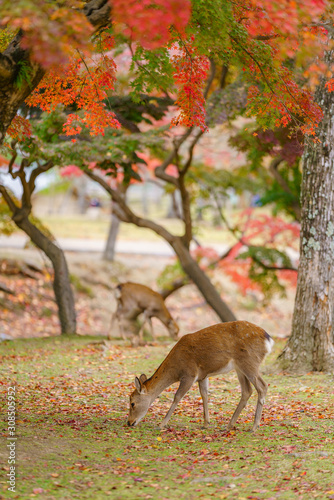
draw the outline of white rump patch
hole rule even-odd
[[[266,337],[265,341],[265,345],[266,353],[269,354],[272,350],[272,348],[274,344],[274,340],[270,337],[268,340]]]

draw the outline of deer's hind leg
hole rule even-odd
[[[226,428],[227,431],[233,428],[241,412],[245,407],[252,393],[252,388],[249,379],[241,372],[237,370],[237,374],[241,388],[241,398],[239,403],[231,419]]]
[[[139,340],[140,344],[143,344],[144,342],[144,336],[143,338],[145,325],[147,323],[149,324],[152,337],[154,338],[153,326],[150,314],[148,311],[144,311],[143,316],[143,322],[141,326],[138,334],[139,336]]]
[[[254,422],[252,432],[256,431],[260,424],[264,404],[268,386],[266,382],[264,381],[259,373],[250,376],[249,379],[254,386],[258,394],[258,396],[255,414]]]

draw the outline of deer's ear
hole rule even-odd
[[[140,393],[141,391],[141,383],[138,377],[135,377],[135,386],[138,392]]]
[[[146,393],[146,389],[143,385],[141,381],[137,376],[135,379],[135,386],[140,395]]]
[[[142,384],[147,380],[147,376],[145,374],[141,374],[139,378],[139,379]]]

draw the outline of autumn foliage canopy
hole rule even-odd
[[[46,69],[45,76],[28,100],[28,104],[49,111],[61,104],[70,110],[64,128],[64,134],[75,136],[80,133],[83,127],[87,127],[92,135],[103,134],[105,127],[116,128],[120,126],[112,111],[107,109],[106,98],[113,92],[118,71],[113,58],[117,51],[130,50],[140,76],[133,79],[134,94],[150,87],[158,95],[165,92],[172,93],[178,109],[170,125],[206,128],[204,87],[209,74],[210,62],[232,68],[232,75],[241,74],[248,86],[247,115],[256,116],[261,127],[290,126],[312,135],[322,117],[322,111],[313,100],[312,89],[326,69],[323,63],[315,64],[316,56],[322,56],[327,40],[326,18],[328,19],[329,2],[322,0],[255,0],[223,2],[216,0],[110,0],[112,14],[109,22],[95,31],[86,18],[82,3],[77,0],[65,0],[59,3],[33,0],[19,0],[14,2],[8,0],[2,3],[2,24],[13,33],[23,29],[22,47],[30,49],[31,59]],[[9,131],[10,136],[19,138],[29,134],[29,126],[22,123],[22,117],[16,117]],[[29,70],[22,67],[22,78],[29,79]],[[332,90],[333,85],[331,79],[327,87]]]

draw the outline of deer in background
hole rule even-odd
[[[174,320],[168,310],[161,295],[148,287],[140,284],[129,282],[117,285],[114,291],[117,304],[117,308],[112,317],[110,329],[108,336],[110,340],[111,330],[115,320],[118,320],[121,334],[123,339],[126,340],[126,336],[124,330],[123,320],[134,321],[142,312],[144,316],[144,320],[139,332],[139,342],[143,343],[143,335],[145,323],[148,322],[150,326],[152,337],[155,338],[151,317],[157,317],[167,328],[171,337],[175,340],[179,331],[179,327]]]
[[[259,370],[260,365],[266,355],[271,352],[274,341],[262,328],[246,321],[237,321],[217,324],[191,334],[184,335],[173,348],[156,371],[149,379],[143,373],[139,378],[135,377],[135,389],[130,396],[130,404],[128,420],[128,426],[136,426],[145,416],[150,406],[160,393],[175,382],[180,382],[172,404],[160,427],[165,427],[177,405],[194,383],[198,382],[200,392],[203,402],[205,427],[209,425],[208,399],[208,377],[228,372],[235,368],[241,388],[241,399],[230,421],[227,426],[226,430],[233,428],[241,412],[246,405],[252,393],[251,383],[255,388],[258,395],[253,428],[253,432],[259,427],[264,402],[267,390],[267,385],[260,375]]]

